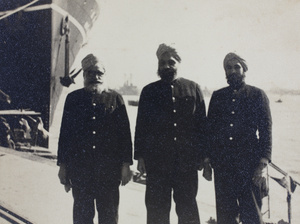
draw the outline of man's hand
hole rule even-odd
[[[60,183],[64,185],[67,184],[67,174],[66,165],[64,164],[60,164],[59,173],[58,171],[58,176],[60,180]]]
[[[201,159],[198,164],[198,167],[197,167],[200,172],[207,164],[210,164],[210,160],[207,156],[205,159]]]
[[[203,162],[203,176],[206,180],[211,181],[212,179],[212,169],[210,164],[210,160],[209,158],[205,158]]]
[[[129,163],[125,163],[122,165],[121,172],[121,185],[124,186],[130,181],[131,177],[130,165]]]
[[[140,173],[141,177],[144,173],[146,173],[145,163],[143,158],[139,158],[138,160],[137,169]]]
[[[198,167],[197,167],[200,172],[204,167],[204,161],[202,160],[198,163]]]
[[[255,185],[259,184],[260,181],[263,173],[263,169],[267,167],[265,166],[267,166],[269,161],[267,160],[269,159],[263,158],[260,161],[260,162],[258,166],[255,171],[252,179],[254,184],[257,184]]]
[[[64,185],[65,187],[65,191],[67,192],[71,189],[71,185],[69,180],[67,176],[67,171],[66,166],[65,164],[61,164],[59,169],[58,176],[60,180],[60,183]]]
[[[64,184],[65,191],[68,193],[71,189],[72,188],[71,184],[66,184],[65,186]]]

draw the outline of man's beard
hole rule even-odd
[[[176,78],[177,74],[176,70],[175,70],[171,68],[167,69],[161,69],[161,70],[159,69],[157,73],[158,73],[159,76],[163,81],[170,82],[174,80]]]
[[[234,74],[231,75],[225,79],[227,79],[227,83],[231,86],[234,87],[238,87],[244,83],[245,75],[245,74],[240,75]]]
[[[84,83],[84,87],[86,90],[87,91],[93,94],[101,94],[102,92],[105,88],[103,84],[97,83]]]

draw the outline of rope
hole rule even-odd
[[[14,10],[10,11],[2,16],[1,18],[0,16],[0,20],[1,20],[16,13],[25,9],[31,5],[32,5],[39,1],[40,0],[33,0],[33,1],[29,3]]]

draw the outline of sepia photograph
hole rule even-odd
[[[0,224],[144,224],[292,224],[300,223],[300,149],[300,0],[97,0],[0,0]]]

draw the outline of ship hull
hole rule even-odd
[[[68,16],[68,25],[70,30],[69,41],[69,66],[71,66],[82,45],[86,42],[88,33],[98,16],[99,12],[99,6],[96,0],[68,0],[63,1],[55,0],[47,0],[39,1],[17,12],[12,11],[29,3],[30,1],[20,0],[2,0],[0,3],[0,51],[1,55],[0,66],[0,90],[10,96],[11,100],[11,104],[1,103],[0,109],[28,109],[33,111],[40,112],[45,128],[49,130],[49,127],[54,119],[53,115],[63,88],[59,79],[65,75],[65,45],[66,35],[63,31],[64,23],[66,16]]]

